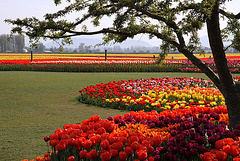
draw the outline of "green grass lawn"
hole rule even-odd
[[[189,77],[193,76],[198,77],[207,78],[204,74],[188,73],[63,73],[41,72],[1,72],[0,73],[0,155],[0,160],[8,161],[28,159],[32,159],[47,152],[47,148],[46,144],[43,140],[44,136],[48,136],[53,133],[55,129],[62,128],[64,124],[80,123],[83,120],[95,115],[99,115],[103,118],[107,118],[109,116],[114,116],[125,113],[123,111],[96,107],[79,103],[76,99],[79,90],[87,86],[97,84],[103,82],[134,79],[145,78],[149,78],[153,77],[158,78],[166,76],[175,77]]]

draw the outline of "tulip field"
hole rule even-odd
[[[0,56],[0,71],[36,71],[59,72],[201,72],[198,68],[189,61],[181,54],[169,54],[164,62],[160,64],[156,64],[156,60],[157,54],[108,54],[107,62],[105,59],[104,54],[34,54],[33,62],[32,63],[29,54],[18,54],[2,53]],[[240,68],[239,64],[240,60],[240,54],[227,54],[229,68],[232,73],[240,73]],[[203,55],[195,54],[214,71],[216,71],[215,65],[213,59],[208,59],[212,54],[207,54]]]
[[[108,61],[100,60],[105,58],[98,58],[83,56],[76,58],[72,58],[80,55],[66,55],[60,58],[55,55],[47,54],[53,57],[46,57],[42,59],[43,55],[39,54],[34,62],[30,62],[28,58],[5,54],[0,55],[0,71],[35,71],[68,72],[182,72],[192,72],[192,77],[159,77],[145,78],[99,82],[96,84],[89,84],[84,87],[79,89],[77,100],[82,104],[98,107],[104,109],[124,111],[123,115],[118,114],[109,116],[106,118],[101,118],[97,113],[79,123],[71,124],[64,124],[62,128],[58,128],[52,133],[43,137],[48,147],[45,154],[38,156],[32,160],[41,161],[202,161],[240,161],[240,124],[234,129],[228,129],[229,121],[225,99],[221,93],[211,81],[194,76],[200,72],[193,64],[186,59],[175,56],[173,60],[171,54],[162,64],[158,65],[152,55],[141,55],[129,57],[123,56],[113,58],[109,57]],[[239,66],[240,56],[232,54],[228,56],[228,61],[231,72],[236,73],[240,73]],[[200,58],[214,70],[216,70],[213,60],[208,59],[209,55],[205,55],[205,59],[201,54]],[[237,83],[240,83],[240,77],[235,75],[233,80]],[[27,158],[22,161],[28,161]]]

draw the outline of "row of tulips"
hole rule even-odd
[[[156,64],[155,60],[152,59],[136,61],[136,59],[132,60],[128,60],[118,61],[115,60],[111,61],[98,61],[100,60],[92,61],[79,60],[57,59],[50,59],[44,60],[40,59],[36,60],[32,63],[28,60],[4,60],[0,61],[0,70],[3,71],[42,71],[65,72],[202,72],[198,68],[189,61],[185,59],[177,60],[167,60],[161,64]],[[229,59],[228,62],[229,68],[232,73],[239,73],[240,71],[239,60],[233,60]],[[205,64],[207,64],[213,71],[217,71],[213,60],[203,60]]]
[[[0,70],[3,71],[42,71],[63,72],[161,72],[170,71],[175,72],[179,71],[180,65],[168,64],[158,65],[152,60],[146,60],[144,61],[106,61],[108,62],[102,61],[46,61],[42,62],[42,61],[31,63],[23,63],[26,61],[18,61],[13,61],[13,63],[7,62],[0,63]]]
[[[34,160],[41,161],[67,160],[70,161],[80,160],[79,161],[93,160],[112,161],[110,160],[129,161],[162,161],[166,160],[175,161],[201,160],[205,161],[214,160],[222,160],[220,161],[232,160],[236,161],[240,158],[239,153],[239,147],[240,125],[234,130],[227,129],[228,119],[222,119],[226,113],[225,107],[223,107],[219,114],[214,112],[215,109],[198,112],[200,107],[195,105],[195,110],[186,109],[168,110],[158,113],[156,111],[146,112],[142,111],[134,112],[132,111],[122,116],[120,115],[103,119],[95,115],[87,120],[77,124],[64,125],[62,129],[56,129],[54,133],[43,138],[52,147],[52,151],[44,154],[44,157],[39,156]]]
[[[213,83],[210,81],[199,78],[174,78],[165,77],[161,78],[157,78],[132,80],[127,81],[123,80],[117,82],[115,81],[107,83],[103,83],[89,86],[79,91],[80,92],[79,101],[83,103],[96,105],[98,106],[118,109],[123,110],[137,111],[142,110],[149,111],[156,110],[157,112],[161,112],[165,110],[170,110],[191,108],[195,106],[199,106],[205,108],[225,105],[225,99],[218,89],[215,89]],[[235,81],[238,82],[240,81],[240,77],[234,77]]]

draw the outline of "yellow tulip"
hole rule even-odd
[[[132,104],[136,102],[132,99],[131,101],[130,99],[130,103],[132,103]]]

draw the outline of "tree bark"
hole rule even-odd
[[[207,19],[207,28],[210,46],[212,50],[212,52],[216,66],[220,81],[221,87],[221,91],[225,98],[228,111],[230,127],[235,128],[237,124],[240,124],[240,96],[237,91],[236,86],[233,80],[230,70],[229,70],[226,57],[222,40],[221,35],[221,33],[219,21],[219,0],[217,0],[214,7],[212,11],[212,13],[209,19]]]
[[[205,64],[198,58],[192,53],[190,51],[180,47],[180,48],[177,49],[182,53],[195,65],[204,73],[205,73],[216,86],[220,91],[222,90],[221,87],[220,81],[217,75]]]

